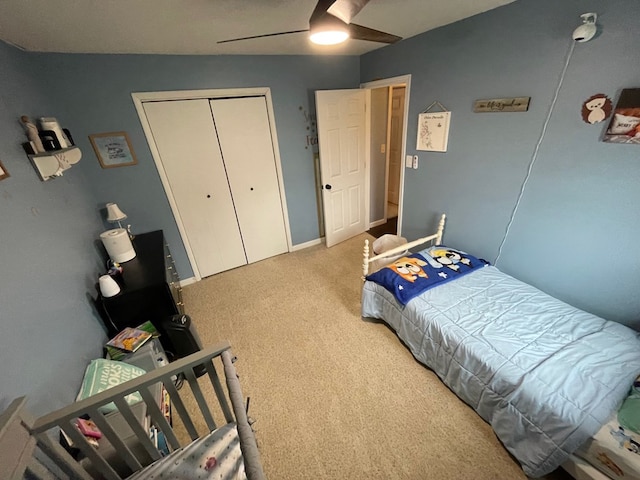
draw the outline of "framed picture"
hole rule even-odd
[[[614,109],[612,117],[607,129],[602,139],[603,142],[616,143],[633,144],[640,145],[640,88],[626,88],[621,91],[620,96]]]
[[[417,144],[416,149],[423,151],[446,152],[447,150],[451,112],[449,111],[440,112],[422,113],[418,115]]]
[[[5,168],[1,161],[0,163],[0,180],[2,180],[9,177],[10,176],[8,172]]]
[[[90,134],[89,138],[99,162],[102,168],[110,168],[133,165],[137,164],[137,160],[128,136],[126,132],[109,132],[111,133]]]

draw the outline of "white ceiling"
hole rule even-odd
[[[314,54],[358,55],[385,46],[379,43],[351,40],[339,46],[321,47],[310,44],[305,33],[222,44],[215,43],[225,39],[308,28],[308,20],[317,0],[4,0],[0,0],[0,39],[29,51],[83,53],[213,54],[259,54],[263,55]],[[353,19],[354,23],[391,33],[406,38],[509,3],[515,0],[373,0]]]

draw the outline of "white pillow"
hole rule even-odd
[[[626,134],[630,132],[634,129],[640,124],[640,118],[638,117],[624,115],[616,113],[610,126],[608,132],[610,134],[621,135]]]

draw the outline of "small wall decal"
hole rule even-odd
[[[583,121],[590,124],[594,124],[602,122],[610,116],[612,111],[612,102],[605,94],[595,94],[582,104],[582,117]]]

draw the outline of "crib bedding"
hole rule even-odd
[[[609,477],[613,479],[640,480],[640,434],[623,428],[617,420],[617,415],[613,414],[605,425],[591,438],[576,451],[575,455],[585,460]]]
[[[362,298],[362,316],[381,319],[392,327],[418,360],[429,367],[463,400],[470,405],[491,425],[499,439],[521,464],[527,476],[537,477],[547,474],[564,462],[570,454],[597,432],[622,403],[634,378],[640,371],[640,339],[634,330],[576,309],[501,272],[493,266],[488,266],[424,292],[403,307],[386,288],[369,281],[364,283]]]
[[[206,479],[243,480],[247,478],[245,472],[238,434],[235,423],[231,423],[217,429],[186,446],[155,462],[126,480],[163,480],[178,479],[185,480]]]

